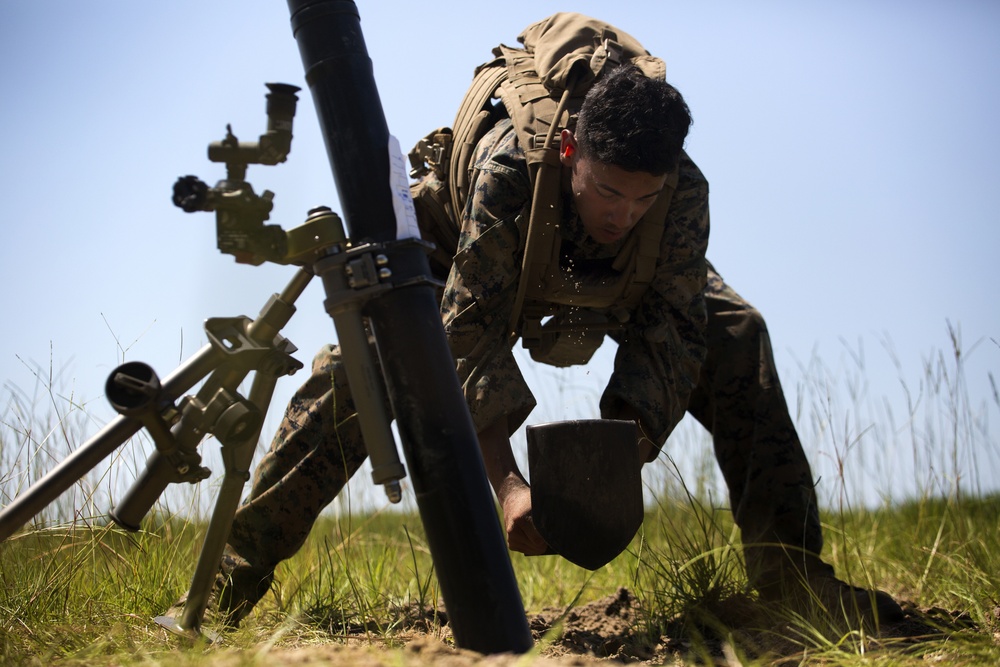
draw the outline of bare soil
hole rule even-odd
[[[304,646],[261,649],[253,653],[220,650],[212,667],[235,667],[248,664],[284,665],[307,667],[330,665],[386,666],[393,665],[439,665],[450,667],[528,665],[585,667],[612,664],[738,664],[738,657],[768,657],[776,663],[798,664],[803,659],[803,645],[788,638],[796,636],[793,628],[762,611],[760,605],[749,598],[731,597],[710,608],[703,607],[659,624],[654,631],[643,618],[634,594],[623,588],[611,596],[568,610],[553,608],[528,616],[536,647],[530,656],[502,655],[487,656],[454,647],[444,610],[416,609],[402,610],[401,626],[390,641],[373,639],[373,634],[358,627],[358,634]],[[997,623],[989,628],[977,628],[967,616],[939,609],[920,609],[904,604],[905,619],[866,638],[866,651],[909,651],[930,640],[944,638],[947,633],[964,630],[992,632],[995,641],[1000,642],[1000,606],[994,612]]]

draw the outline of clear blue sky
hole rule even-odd
[[[966,380],[974,402],[993,400],[987,374],[1000,371],[1000,261],[1000,129],[1000,4],[987,0],[792,2],[576,2],[572,9],[604,19],[629,32],[667,62],[668,76],[686,97],[696,120],[686,148],[711,181],[712,237],[709,256],[729,282],[765,314],[791,401],[804,381],[799,369],[817,357],[841,379],[840,365],[864,349],[863,383],[874,397],[905,382],[916,392],[927,360],[949,346],[947,322],[960,328],[964,348],[980,343],[966,360]],[[264,81],[306,85],[285,2],[256,0],[157,3],[45,1],[0,3],[0,178],[2,197],[0,373],[5,405],[11,388],[33,394],[33,369],[54,370],[56,391],[85,402],[98,421],[111,414],[101,395],[106,374],[123,358],[145,360],[164,376],[203,344],[202,322],[207,316],[255,315],[269,295],[285,286],[288,267],[246,267],[216,252],[212,215],[186,215],[169,202],[173,180],[190,172],[213,184],[224,170],[206,160],[206,144],[222,138],[228,122],[241,140],[255,140],[264,128]],[[566,6],[546,0],[504,2],[502,12],[455,0],[435,2],[358,1],[388,125],[405,150],[432,128],[449,124],[474,68],[500,41],[512,44],[522,27]],[[339,205],[308,90],[301,95],[290,162],[277,167],[250,167],[248,181],[277,193],[272,222],[294,227],[314,204]],[[306,363],[321,343],[334,339],[319,285],[312,285],[299,302],[300,312],[285,331]],[[597,393],[609,362],[605,353],[597,366],[562,381]],[[268,419],[272,425],[301,376],[283,379]],[[530,421],[578,416],[569,406],[549,406]],[[902,367],[897,371],[882,346],[889,340]],[[987,485],[999,486],[995,468],[985,471]],[[987,419],[998,420],[998,407],[987,405]]]

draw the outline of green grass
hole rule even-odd
[[[826,438],[840,477],[824,480],[822,489],[832,498],[823,514],[826,558],[842,577],[860,586],[876,586],[905,601],[926,624],[921,639],[878,638],[864,628],[763,611],[746,587],[737,532],[713,477],[714,463],[704,441],[670,443],[665,452],[696,446],[705,454],[691,480],[678,481],[669,461],[660,459],[644,527],[626,552],[597,572],[587,572],[557,557],[511,557],[528,615],[546,611],[551,619],[628,588],[639,601],[633,640],[652,650],[667,637],[678,659],[686,663],[867,665],[1000,664],[1000,496],[968,491],[951,474],[974,440],[985,438],[988,416],[972,406],[964,390],[966,354],[935,356],[916,390],[905,388],[908,418],[880,419],[859,406],[858,378],[848,378],[850,399],[845,406],[832,399],[828,372],[811,367],[803,383],[817,388],[796,403],[807,451]],[[278,569],[274,588],[237,631],[226,634],[222,644],[188,646],[151,621],[188,589],[205,528],[200,496],[196,486],[160,505],[141,533],[131,534],[105,525],[101,516],[140,462],[125,460],[127,445],[42,513],[31,525],[0,545],[0,665],[214,665],[271,664],[261,655],[284,648],[370,644],[391,664],[406,664],[413,656],[399,651],[419,630],[448,641],[447,626],[441,624],[440,592],[421,523],[416,514],[391,511],[323,517],[302,550]],[[0,504],[19,494],[96,429],[84,406],[53,391],[51,373],[29,394],[12,389],[0,422]],[[894,455],[908,454],[929,472],[914,500],[867,505],[853,502],[845,478],[856,464],[851,457],[867,438],[889,453],[886,459],[862,461],[871,471],[892,471]],[[556,621],[540,643],[542,655],[560,642],[560,624]]]
[[[179,646],[150,621],[187,588],[200,544],[202,526],[173,519],[136,535],[113,528],[44,529],[24,531],[0,546],[0,664],[139,664],[163,659]],[[856,628],[835,636],[819,626],[784,624],[784,651],[828,664],[866,664],[875,655],[888,664],[921,664],[929,654],[960,664],[997,664],[1000,649],[992,634],[1000,631],[996,617],[1000,591],[995,573],[1000,572],[1000,497],[963,499],[924,499],[897,507],[824,516],[830,544],[827,555],[840,572],[860,584],[872,582],[926,610],[931,623],[945,624],[943,634],[926,642],[871,643]],[[241,629],[226,636],[225,646],[250,649],[266,644],[289,646],[363,639],[385,647],[401,646],[415,627],[441,633],[434,616],[439,593],[418,517],[408,514],[386,513],[372,516],[322,520],[303,550],[279,569],[274,593],[265,598]],[[612,594],[620,585],[632,589],[642,605],[637,635],[683,634],[691,660],[722,642],[745,655],[759,649],[761,633],[780,631],[759,625],[761,618],[736,616],[745,584],[728,514],[686,499],[672,499],[650,514],[631,548],[606,567],[592,574],[555,557],[514,557],[515,570],[528,612],[581,605]]]

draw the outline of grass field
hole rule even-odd
[[[536,649],[526,656],[485,658],[454,648],[420,521],[414,512],[388,511],[325,516],[300,554],[280,566],[274,588],[241,627],[214,644],[190,644],[164,632],[154,621],[189,586],[205,527],[198,508],[204,504],[197,488],[161,504],[142,532],[131,534],[105,524],[106,498],[118,488],[123,453],[105,469],[98,469],[41,514],[32,525],[0,545],[0,665],[156,665],[385,664],[587,664],[600,660],[662,664],[816,664],[833,665],[1000,664],[1000,496],[941,479],[929,479],[919,494],[904,502],[854,503],[837,481],[823,518],[826,537],[825,557],[853,584],[879,587],[901,600],[909,616],[906,627],[875,631],[838,622],[837,617],[796,617],[776,611],[764,613],[747,590],[731,515],[708,480],[665,481],[648,490],[651,501],[643,528],[625,554],[593,573],[555,557],[512,557],[521,593],[536,639]],[[52,400],[44,414],[7,409],[0,434],[2,504],[48,470],[95,428],[83,412]],[[949,383],[936,417],[922,421],[941,425],[910,441],[914,460],[926,454],[927,440],[950,443],[946,458],[963,458],[971,425],[983,419],[955,397],[962,387]],[[848,420],[844,410],[826,400],[827,421]],[[819,436],[805,427],[804,440]]]
[[[890,509],[826,515],[829,555],[840,573],[861,584],[873,582],[914,607],[909,611],[929,624],[919,639],[877,639],[854,627],[832,634],[823,623],[790,618],[767,625],[761,617],[746,613],[738,549],[733,548],[729,515],[688,500],[670,499],[648,516],[642,533],[626,553],[593,574],[554,557],[513,559],[528,615],[548,613],[550,633],[541,644],[541,656],[590,651],[592,655],[636,659],[678,654],[688,660],[722,651],[770,665],[777,657],[757,652],[775,650],[776,634],[781,636],[781,660],[808,658],[826,664],[921,664],[930,659],[950,664],[998,664],[1000,660],[1000,540],[1000,497],[922,500]],[[300,554],[280,567],[277,585],[239,630],[226,635],[220,645],[189,650],[151,621],[187,589],[200,544],[201,526],[176,519],[135,535],[111,528],[56,528],[28,530],[0,546],[2,585],[0,597],[0,663],[5,665],[96,664],[215,664],[217,659],[239,655],[249,663],[260,651],[315,649],[324,645],[381,647],[387,665],[406,658],[403,646],[421,636],[448,643],[447,626],[442,627],[437,585],[418,518],[409,514],[387,513],[323,521]],[[613,595],[623,585],[635,597],[636,610],[626,634],[612,627],[602,643],[560,638],[557,618],[562,615],[563,633],[600,632],[608,626],[575,627],[566,612]]]

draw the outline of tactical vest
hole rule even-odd
[[[437,129],[419,142],[410,154],[411,176],[420,179],[411,188],[423,234],[440,247],[431,260],[437,271],[447,271],[457,243],[460,211],[464,208],[473,174],[471,164],[478,142],[504,115],[510,118],[526,157],[533,193],[521,273],[508,330],[513,343],[518,334],[535,359],[559,366],[587,363],[609,330],[622,326],[654,277],[666,215],[677,183],[677,170],[671,173],[659,198],[638,223],[606,273],[581,277],[560,266],[562,205],[559,148],[560,130],[571,126],[589,88],[606,70],[631,61],[648,76],[665,80],[665,64],[648,53],[633,37],[604,23],[576,13],[558,13],[525,29],[518,37],[523,49],[500,45],[493,50],[494,59],[478,67],[451,128]]]

